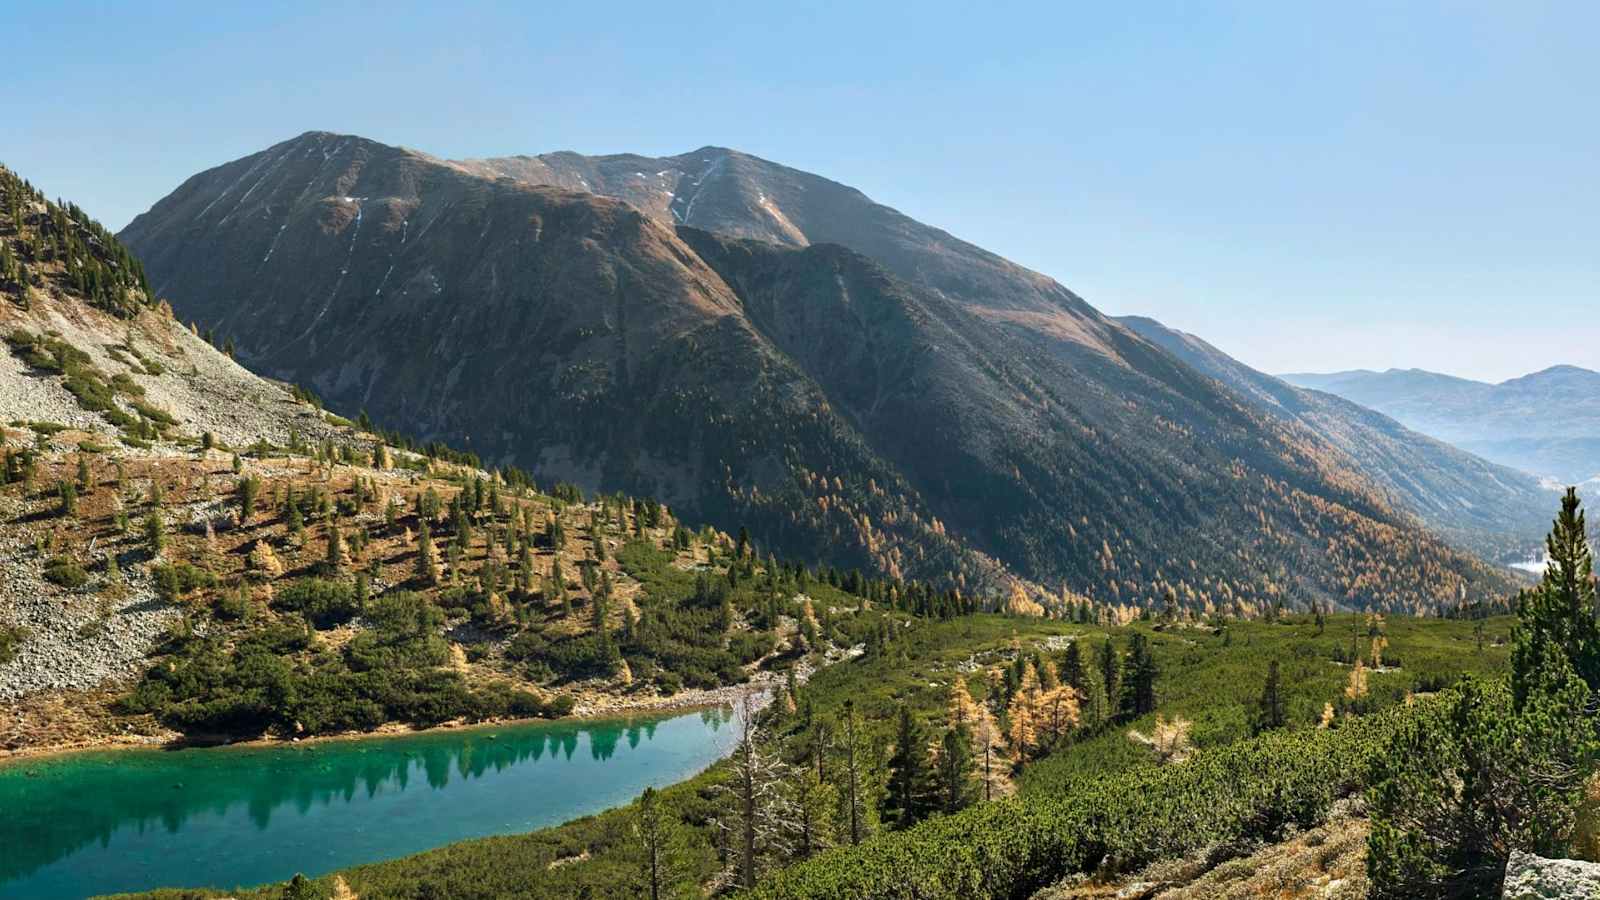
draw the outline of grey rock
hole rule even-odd
[[[1568,859],[1548,859],[1520,851],[1513,851],[1508,863],[1502,896],[1508,900],[1593,900],[1600,897],[1600,864]]]

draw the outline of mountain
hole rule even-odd
[[[1349,459],[1349,464],[1384,492],[1393,504],[1418,516],[1433,530],[1489,558],[1511,562],[1524,560],[1547,529],[1555,495],[1527,473],[1489,462],[1429,436],[1408,429],[1392,418],[1331,393],[1299,387],[1248,367],[1197,336],[1173,329],[1147,317],[1127,316],[1118,320],[1200,371],[1222,382],[1265,414],[1288,426],[1303,428],[1329,442]]]
[[[160,599],[132,547],[142,541],[127,521],[161,481],[174,500],[168,513],[175,527],[216,513],[221,504],[213,492],[231,489],[234,478],[221,447],[345,440],[351,430],[293,396],[288,386],[254,375],[172,318],[171,310],[153,301],[138,263],[117,240],[75,206],[49,202],[16,174],[0,166],[0,501],[0,736],[0,747],[60,739],[49,711],[14,705],[19,697],[46,690],[89,690],[138,673],[152,650],[184,616],[182,606]],[[122,590],[114,594],[105,587],[107,554],[125,557]],[[74,485],[76,517],[63,517],[67,485]],[[90,580],[105,595],[95,598],[80,588]]]
[[[1281,376],[1291,383],[1332,393],[1389,415],[1408,426],[1491,460],[1570,485],[1600,478],[1600,373],[1563,364],[1494,385],[1420,370],[1352,371],[1327,374],[1298,373]]]
[[[312,386],[333,404],[552,478],[665,498],[684,516],[730,528],[745,524],[774,550],[903,576],[950,577],[970,589],[1021,578],[1034,596],[1057,603],[1063,591],[1118,604],[1154,604],[1169,592],[1193,607],[1312,602],[1419,609],[1507,590],[1505,577],[1429,535],[1323,441],[1273,419],[1052,281],[893,211],[844,186],[731,151],[709,149],[673,158],[552,156],[452,162],[354,137],[314,132],[193,176],[121,233],[178,312],[236,343],[240,358],[259,371]]]

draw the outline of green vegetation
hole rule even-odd
[[[11,290],[26,302],[26,287],[52,280],[101,309],[122,318],[130,318],[152,301],[142,265],[113,234],[74,204],[50,202],[36,188],[4,167],[0,167],[0,212],[12,239],[0,243],[0,290]]]
[[[1483,621],[1484,649],[1479,652],[1476,621],[1394,618],[1382,624],[1391,666],[1369,674],[1363,714],[1336,717],[1331,728],[1316,728],[1324,706],[1344,696],[1353,666],[1338,663],[1355,631],[1364,642],[1375,623],[1356,615],[1287,616],[1276,622],[1230,620],[1212,625],[1150,621],[1115,627],[985,614],[940,619],[888,617],[870,606],[866,615],[840,616],[829,625],[840,645],[866,644],[866,655],[822,669],[795,692],[792,712],[782,698],[762,720],[761,752],[781,764],[794,827],[768,859],[788,866],[757,887],[756,896],[1012,896],[1098,864],[1108,853],[1117,870],[1200,846],[1245,847],[1322,816],[1333,800],[1364,788],[1386,743],[1407,718],[1407,693],[1454,683],[1466,674],[1504,671],[1511,621],[1503,617]],[[1057,661],[1064,682],[1072,646],[1100,648],[1108,637],[1119,656],[1127,654],[1134,634],[1143,636],[1156,672],[1157,715],[1193,723],[1189,761],[1168,766],[1126,733],[1154,730],[1154,714],[1072,733],[1019,773],[1001,738],[991,760],[997,800],[982,804],[987,784],[981,746],[953,784],[941,782],[942,753],[925,774],[904,779],[918,799],[916,825],[899,831],[891,786],[905,713],[929,742],[951,735],[951,695],[959,683],[975,706],[1006,722],[1006,678],[1017,659]],[[545,896],[636,897],[645,883],[635,825],[643,810],[636,804],[528,835],[469,841],[405,859],[362,866],[340,874],[362,898]],[[675,864],[685,882],[710,884],[738,861],[720,852],[715,824],[727,809],[734,769],[728,761],[653,798],[677,830]],[[1279,661],[1287,727],[1250,738],[1269,661]],[[815,607],[861,602],[822,580],[807,583]],[[676,570],[667,579],[692,597],[696,576]],[[933,798],[951,787],[963,797],[946,806]],[[862,847],[849,848],[852,809]],[[998,798],[1011,780],[1020,790],[1014,797]],[[1416,708],[1431,708],[1446,701],[1418,699]],[[277,887],[242,896],[274,897]]]
[[[1546,544],[1551,561],[1539,586],[1520,594],[1509,679],[1469,680],[1447,701],[1409,719],[1383,760],[1371,796],[1373,822],[1366,861],[1375,897],[1499,897],[1509,852],[1516,848],[1555,857],[1571,853],[1585,786],[1600,759],[1600,740],[1591,700],[1600,685],[1600,645],[1592,558],[1577,495],[1569,488]]]
[[[65,588],[76,589],[86,584],[88,580],[88,575],[80,564],[70,559],[58,557],[50,560],[45,564],[43,574],[46,580]]]
[[[0,665],[12,660],[15,656],[19,647],[27,640],[30,632],[23,626],[0,623]]]

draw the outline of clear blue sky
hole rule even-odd
[[[1600,368],[1600,53],[1600,6],[1531,3],[973,4],[473,3],[0,3],[0,33],[8,36],[0,84],[0,160],[118,228],[193,173],[314,128],[354,133],[451,157],[550,151],[678,153],[709,144],[734,147],[857,186],[876,199],[1055,277],[1109,314],[1143,313],[1196,333],[1266,371],[1413,366],[1496,380],[1560,362]]]

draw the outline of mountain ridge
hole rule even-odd
[[[1488,462],[1434,438],[1413,431],[1389,417],[1331,393],[1300,387],[1248,367],[1195,335],[1169,328],[1149,317],[1123,316],[1119,320],[1255,403],[1263,412],[1320,433],[1350,457],[1351,463],[1389,495],[1394,503],[1414,514],[1434,530],[1491,559],[1507,562],[1525,560],[1546,528],[1551,495],[1538,479],[1521,471]]]
[[[1332,393],[1382,412],[1417,430],[1498,463],[1574,485],[1600,476],[1600,373],[1573,365],[1557,365],[1493,384],[1415,369],[1374,372],[1359,370],[1321,375],[1301,373],[1282,376],[1288,382]],[[1564,412],[1558,421],[1543,413],[1558,407]]]
[[[416,422],[423,435],[595,487],[662,496],[690,515],[768,535],[785,551],[907,575],[951,577],[968,586],[1019,577],[1045,601],[1092,591],[1104,602],[1151,606],[1167,593],[1192,606],[1318,602],[1420,607],[1503,590],[1504,578],[1420,532],[1314,436],[1281,428],[1190,367],[1046,278],[869,201],[857,190],[743,155],[682,160],[675,170],[639,168],[648,157],[539,158],[559,176],[596,189],[617,182],[654,192],[654,214],[619,198],[512,178],[505,163],[485,170],[347,136],[310,134],[195,175],[122,232],[181,313],[235,339],[242,359],[384,421]],[[1406,585],[1379,592],[1358,575],[1379,554],[1416,558]],[[651,173],[668,173],[672,189],[643,186]],[[771,240],[779,216],[799,233]]]

